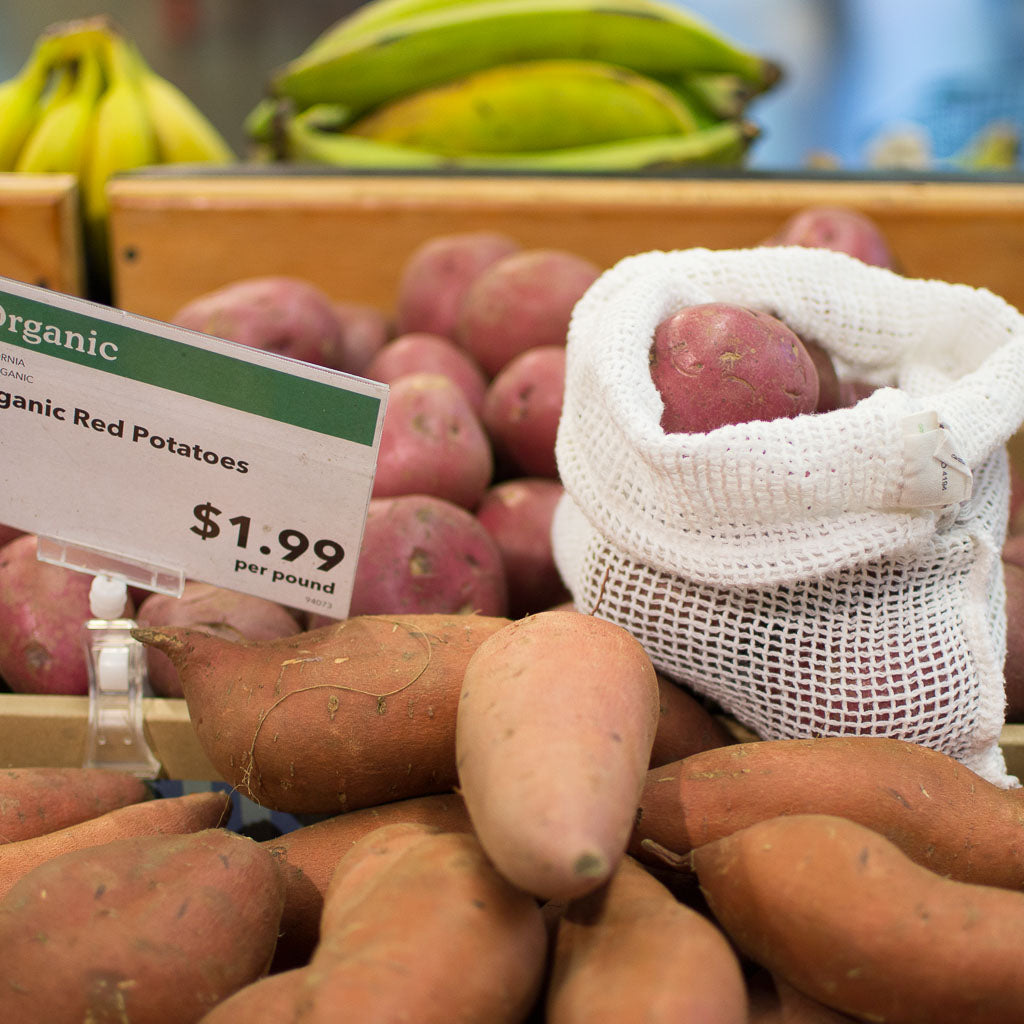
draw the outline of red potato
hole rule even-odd
[[[489,231],[469,231],[432,237],[413,250],[403,267],[397,288],[395,323],[397,333],[425,332],[454,338],[459,309],[469,286],[481,272],[499,259],[520,250],[520,243],[506,234]]]
[[[37,557],[37,537],[33,534],[25,534],[11,541],[0,550],[0,674],[12,691],[21,693],[80,695],[88,693],[88,670],[81,634],[83,623],[92,617],[90,599],[93,575],[40,561]],[[135,614],[130,600],[125,614]]]
[[[1024,561],[1018,562],[1010,561],[1004,558],[1003,567],[1006,592],[1006,616],[1007,620],[1006,651],[1004,666],[1004,678],[1006,699],[1005,718],[1008,723],[1024,723]]]
[[[499,461],[510,464],[517,475],[558,479],[555,445],[564,396],[566,353],[564,346],[547,345],[528,349],[515,357],[499,371],[489,385],[484,401],[482,420]]]
[[[520,1024],[541,993],[546,961],[546,931],[537,901],[511,884],[497,872],[472,834],[435,833],[394,825],[364,837],[339,864],[325,899],[321,939],[303,979],[295,1020],[310,1024],[337,1021],[340,1006],[349,1020],[394,1024],[414,1019],[419,1024],[450,1024],[457,1021]]]
[[[373,380],[391,384],[401,377],[413,373],[438,373],[448,377],[459,386],[475,413],[479,416],[482,410],[488,379],[475,359],[463,348],[447,337],[423,332],[412,332],[396,337],[379,350],[365,368],[363,375]]]
[[[1024,1004],[1024,977],[1017,954],[1024,940],[1024,893],[952,880],[919,865],[883,836],[860,824],[832,815],[803,814],[771,818],[695,849],[689,857],[714,918],[742,952],[809,997],[860,1020],[891,1021],[906,1024],[1018,1024]]]
[[[378,498],[418,494],[435,496],[467,509],[474,509],[492,478],[495,469],[492,448],[483,426],[460,387],[450,377],[433,373],[414,373],[399,378],[392,383],[380,439],[372,496]]]
[[[1024,532],[1024,472],[1017,458],[1011,456],[1009,460],[1010,494],[1009,504],[1008,533],[1011,537]]]
[[[265,973],[274,947],[284,893],[272,858],[254,841],[220,828],[183,836],[150,836],[115,840],[103,846],[66,854],[27,874],[0,902],[0,943],[4,950],[3,984],[0,988],[0,1018],[7,1022],[130,1021],[135,1024],[194,1024],[216,1005]]]
[[[389,317],[378,308],[353,301],[333,301],[332,307],[339,324],[341,338],[338,350],[328,363],[334,368],[348,373],[364,376],[366,367],[384,345],[391,339],[393,331]]]
[[[640,800],[629,852],[645,863],[663,864],[665,849],[678,856],[769,817],[806,813],[838,815],[868,826],[900,847],[908,856],[935,872],[967,882],[1017,889],[1024,888],[1024,803],[1019,790],[1006,790],[993,785],[945,754],[910,742],[883,737],[851,736],[787,740],[757,740],[710,749],[650,770]]]
[[[739,959],[721,930],[704,915],[678,901],[671,892],[633,859],[626,856],[604,887],[569,903],[558,921],[545,1007],[547,1024],[673,1024],[689,1020],[703,1024],[748,1024],[748,1005],[745,980]]]
[[[266,844],[269,853],[276,859],[285,882],[285,902],[273,970],[296,966],[307,963],[318,941],[324,898],[331,879],[342,857],[363,837],[383,827],[398,824],[422,825],[438,831],[472,831],[463,800],[455,792],[412,798],[347,812],[288,832]]]
[[[267,275],[237,280],[196,297],[177,310],[171,318],[171,323],[216,337],[319,365],[333,367],[343,358],[343,337],[340,323],[330,298],[320,289],[306,280],[284,275]]]
[[[530,348],[565,345],[570,317],[576,304],[602,271],[595,263],[574,253],[560,249],[525,249],[507,256],[491,265],[476,278],[463,297],[454,338],[472,353],[488,375],[493,377],[516,356]]]
[[[814,248],[823,248],[845,253],[865,263],[896,270],[896,261],[890,245],[881,228],[873,219],[859,211],[848,207],[820,205],[801,208],[790,217],[761,245],[770,246],[791,245]]]
[[[664,403],[661,426],[666,433],[703,433],[725,425],[795,416],[815,411],[820,390],[815,365],[799,337],[781,321],[767,313],[723,301],[687,306],[658,323],[650,352],[650,375]]]
[[[597,888],[613,873],[626,848],[660,716],[656,672],[641,644],[624,629],[610,622],[575,612],[545,611],[510,623],[482,643],[467,663],[457,717],[456,746],[459,787],[476,834],[499,870],[518,887],[542,899],[569,900]]]
[[[230,796],[221,792],[199,792],[176,797],[166,797],[117,807],[100,815],[48,833],[0,846],[0,897],[7,893],[19,879],[41,865],[71,851],[87,849],[104,845],[119,839],[159,835],[177,835],[220,827],[229,817],[231,806]]]
[[[802,341],[815,366],[818,382],[818,399],[814,411],[820,413],[828,412],[841,407],[843,403],[842,387],[834,364],[830,355],[824,347],[815,341],[802,336]]]
[[[852,407],[875,391],[880,386],[867,381],[851,378],[844,378],[839,381],[839,408],[846,408]]]
[[[294,635],[302,631],[296,617],[282,606],[272,601],[196,581],[186,581],[180,598],[157,593],[146,598],[137,610],[136,621],[141,626],[185,625],[234,639],[263,640]],[[154,648],[146,651],[149,682],[155,695],[168,698],[182,698],[183,694],[179,678],[170,659]]]
[[[353,617],[315,631],[280,640],[238,643],[184,627],[133,630],[138,640],[168,653],[178,670],[196,737],[219,776],[263,807],[292,813],[333,814],[417,796],[450,792],[455,784],[455,725],[459,693],[468,659],[484,639],[510,620],[470,615],[390,615]]]
[[[501,553],[490,534],[471,512],[448,501],[427,495],[407,495],[390,498],[370,499],[349,614],[442,613],[460,614],[474,612],[489,616],[506,616],[508,608],[507,586]]]
[[[26,532],[0,523],[0,548],[16,538],[21,536]]]
[[[568,599],[569,594],[554,561],[551,533],[554,511],[565,489],[558,480],[524,477],[498,482],[486,491],[476,509],[476,516],[493,538],[502,556],[508,588],[510,618],[516,618],[547,609]]]
[[[148,800],[153,795],[146,783],[130,773],[108,769],[77,767],[27,767],[0,770],[0,845],[47,834],[98,816],[116,808]]]

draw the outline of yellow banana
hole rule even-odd
[[[46,40],[39,40],[22,69],[13,77],[0,84],[0,171],[12,170],[23,145],[34,127],[37,112],[37,107],[49,84],[52,47]]]
[[[70,87],[60,91],[56,99],[40,117],[18,156],[14,170],[27,172],[65,172],[78,173],[82,166],[86,142],[96,104],[103,89],[103,76],[97,54],[92,47],[85,47],[80,55],[65,68]]]
[[[682,8],[652,0],[477,0],[409,16],[394,24],[344,37],[335,47],[320,46],[295,59],[272,78],[273,93],[291,100],[300,109],[319,102],[342,103],[358,115],[391,99],[499,64],[527,60],[557,58],[586,58],[619,65],[653,76],[670,76],[689,70],[733,71],[758,88],[778,75],[777,65],[737,46]]]
[[[162,164],[185,163],[203,163],[226,164],[235,161],[235,155],[223,136],[185,92],[172,82],[156,73],[133,47],[140,88],[156,140],[157,160]]]
[[[453,156],[412,147],[376,141],[348,133],[330,130],[331,105],[319,105],[286,120],[283,129],[290,159],[365,170],[395,169],[446,172],[615,173],[705,165],[728,166],[740,163],[759,130],[746,121],[726,121],[684,134],[677,133],[532,152],[478,153]]]
[[[698,127],[693,112],[679,96],[655,80],[625,68],[589,60],[542,60],[491,67],[467,77],[400,98],[375,110],[346,129],[353,135],[447,154],[549,150],[627,138],[685,133]]]

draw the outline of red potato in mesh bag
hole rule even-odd
[[[510,465],[516,475],[535,476],[556,479],[558,475],[555,446],[565,387],[566,350],[564,346],[549,345],[528,349],[514,358],[492,379],[485,396],[481,419],[493,445],[497,461]]]
[[[791,245],[814,248],[823,248],[845,253],[871,265],[892,269],[896,269],[896,260],[890,245],[881,228],[872,218],[850,207],[821,205],[802,208],[785,220],[778,230],[760,244],[767,246]]]
[[[1024,547],[1022,547],[1021,562],[1014,561],[1004,558],[1003,566],[1006,594],[1006,616],[1007,620],[1006,653],[1004,667],[1004,676],[1006,700],[1005,718],[1008,723],[1024,723]]]
[[[391,498],[374,498],[370,501],[352,595],[349,615],[409,613],[469,613],[496,616],[507,615],[508,597],[504,566],[500,550],[481,522],[470,511],[443,499],[427,495],[404,495]]]
[[[476,834],[499,870],[518,887],[543,899],[567,901],[599,887],[612,873],[626,850],[660,715],[656,672],[642,645],[623,628],[601,619],[571,611],[546,611],[511,622],[479,645],[466,666],[456,725],[456,749],[459,787]]]
[[[529,348],[554,345],[564,346],[573,308],[588,288],[601,274],[600,268],[591,261],[569,251],[558,249],[526,249],[497,261],[477,277],[463,297],[455,339],[471,352],[489,376],[494,376],[515,357]]]
[[[460,387],[449,377],[435,373],[413,373],[399,378],[392,383],[380,439],[372,496],[378,498],[417,494],[431,495],[467,509],[475,508],[494,474],[494,460],[491,444],[480,421]]]
[[[320,288],[303,279],[281,275],[270,275],[240,279],[198,296],[179,308],[169,320],[176,325],[248,346],[319,365],[338,368],[337,364],[344,360],[342,327],[331,300]]]
[[[460,307],[466,291],[479,274],[497,260],[519,250],[520,243],[506,234],[489,231],[471,231],[434,236],[415,248],[404,265],[397,288],[395,326],[397,333],[425,332],[454,338]]]
[[[534,477],[522,477],[497,483],[486,491],[476,509],[476,516],[494,539],[502,556],[508,588],[509,615],[513,618],[548,609],[567,600],[569,594],[554,561],[551,534],[554,511],[565,489],[558,480]]]
[[[139,607],[135,620],[141,626],[187,625],[201,630],[234,639],[263,640],[294,635],[302,631],[296,617],[284,607],[269,600],[196,581],[186,581],[180,597],[156,593],[146,598]],[[150,649],[146,651],[149,684],[158,697],[183,698],[182,687],[176,671],[170,660],[158,650]]]
[[[82,695],[88,692],[88,669],[81,636],[83,623],[92,617],[90,599],[93,575],[40,561],[37,557],[37,537],[33,534],[22,534],[0,549],[0,675],[12,690],[19,693]],[[129,600],[126,614],[134,614],[134,608]]]
[[[661,424],[666,433],[702,433],[730,424],[790,417],[815,411],[820,390],[816,367],[801,340],[786,324],[767,313],[723,301],[686,306],[657,324],[650,352],[650,375],[664,403]]]
[[[423,332],[413,332],[396,337],[378,351],[365,368],[363,375],[370,379],[390,384],[405,375],[422,372],[440,374],[448,377],[460,387],[473,410],[479,415],[482,410],[484,396],[489,382],[482,369],[468,352],[447,337]]]

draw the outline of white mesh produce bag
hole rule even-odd
[[[764,739],[864,733],[896,737],[944,751],[997,785],[1012,786],[998,743],[1004,717],[1005,593],[1000,552],[1006,534],[1009,488],[1006,442],[1024,420],[1024,316],[990,291],[904,277],[829,250],[766,247],[746,250],[651,252],[629,257],[604,273],[577,304],[568,333],[566,388],[555,453],[565,490],[552,527],[555,559],[577,607],[623,625],[643,643],[659,671],[713,700]],[[667,434],[660,428],[662,401],[651,379],[648,356],[656,325],[684,305],[723,300],[770,312],[830,352],[841,376],[883,385],[854,406],[826,413],[727,426],[699,434]]]

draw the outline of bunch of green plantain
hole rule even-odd
[[[697,165],[742,165],[760,129],[747,115],[750,102],[778,84],[781,65],[744,49],[671,0],[369,0],[316,38],[303,53],[271,75],[266,95],[249,114],[245,127],[257,157],[271,161],[310,162],[344,168],[452,171],[631,172]]]
[[[108,213],[107,182],[115,174],[150,165],[176,163],[231,163],[235,158],[227,142],[209,120],[175,84],[155,73],[135,46],[105,15],[54,24],[40,35],[20,72],[0,84],[0,172],[69,173],[77,177],[86,241],[91,258],[104,259]]]

